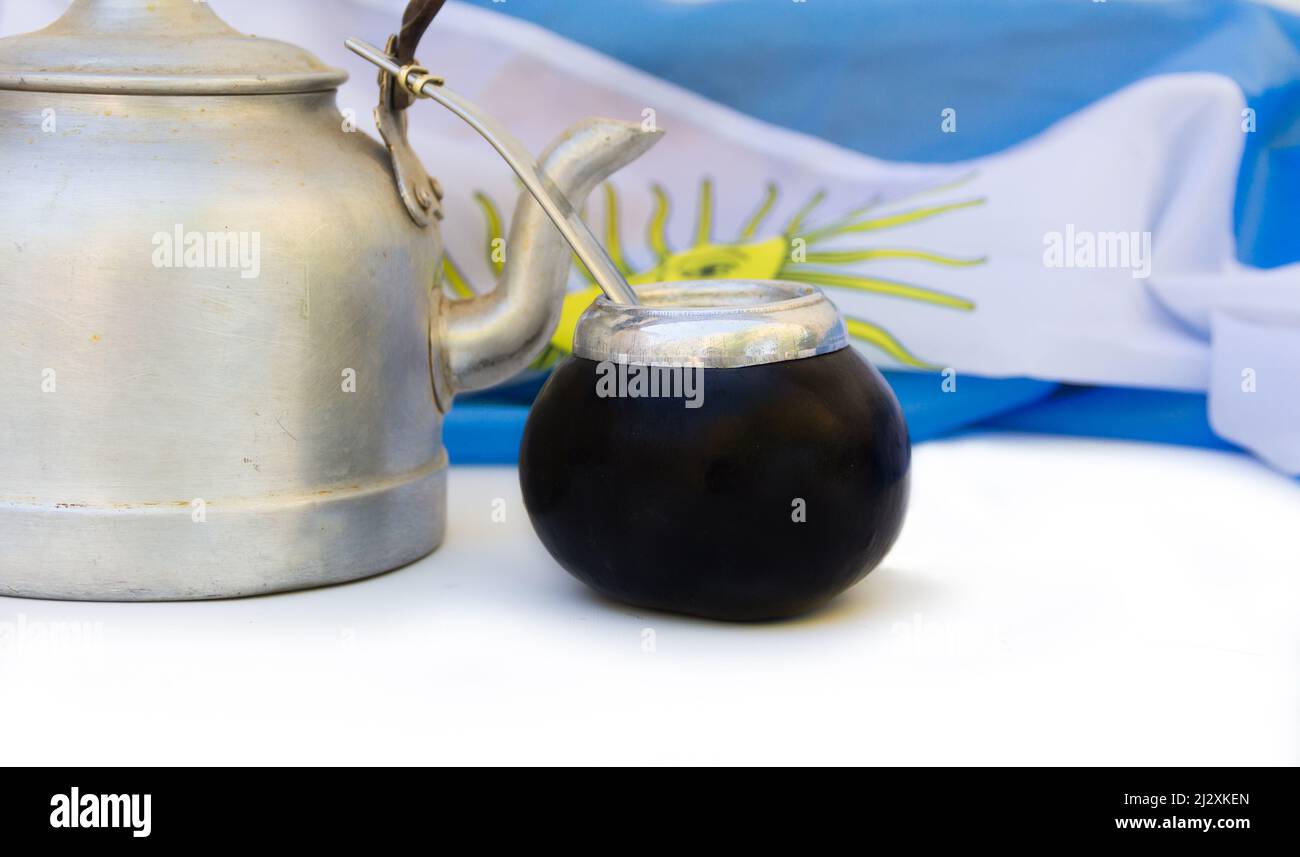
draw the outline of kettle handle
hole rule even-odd
[[[426,69],[415,64],[399,67],[393,57],[358,39],[347,39],[344,44],[355,53],[382,69],[390,80],[416,98],[432,99],[467,123],[501,155],[590,272],[608,299],[619,304],[638,304],[635,293],[598,239],[594,236],[570,201],[540,167],[522,144],[478,106],[444,86],[442,79],[429,74]]]
[[[411,219],[420,227],[426,227],[443,216],[441,203],[443,192],[437,180],[428,173],[407,140],[407,109],[417,100],[409,89],[397,81],[396,76],[382,70],[379,74],[380,98],[374,112],[376,126],[388,151],[400,197]],[[404,14],[399,34],[388,37],[385,53],[398,59],[398,65],[407,66],[413,63],[420,40],[447,0],[411,0]]]
[[[399,65],[404,66],[414,63],[419,43],[429,26],[445,4],[446,0],[411,0],[403,16],[401,28],[396,38],[393,54]],[[416,99],[405,87],[395,87],[392,93],[393,105],[396,110],[404,110],[410,107]]]

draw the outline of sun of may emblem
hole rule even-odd
[[[925,265],[968,267],[984,264],[987,257],[961,258],[932,250],[903,246],[846,246],[849,236],[862,238],[985,203],[979,196],[881,213],[879,200],[818,223],[817,215],[827,193],[817,191],[776,234],[763,228],[778,200],[779,187],[769,182],[760,203],[732,242],[718,242],[713,235],[713,181],[707,177],[700,182],[693,245],[683,250],[674,250],[666,239],[671,200],[663,187],[653,184],[654,210],[646,228],[646,241],[656,260],[652,267],[637,271],[629,265],[623,252],[619,194],[609,182],[604,185],[605,213],[602,238],[612,258],[632,284],[716,278],[777,279],[811,284],[828,290],[833,300],[836,290],[868,292],[959,311],[971,311],[976,307],[971,300],[916,284],[864,274],[863,263],[888,260],[909,260]],[[575,257],[575,265],[589,285],[570,292],[565,301],[561,320],[547,349],[534,366],[548,367],[570,352],[576,321],[600,292],[586,268]],[[864,319],[845,316],[845,323],[850,335],[873,346],[904,365],[931,370],[939,366],[917,356],[883,326]],[[499,207],[484,193],[474,195],[487,220],[485,248],[489,266],[499,274],[504,262],[503,248],[504,229]],[[449,255],[444,260],[444,286],[457,296],[472,296],[467,280]],[[969,177],[941,189],[950,190]]]

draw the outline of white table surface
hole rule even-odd
[[[819,615],[772,625],[726,625],[639,611],[599,600],[555,566],[530,531],[512,468],[453,469],[449,540],[434,556],[397,572],[344,587],[236,601],[183,604],[77,604],[0,598],[0,760],[7,764],[730,763],[1300,764],[1300,486],[1241,455],[1154,446],[1003,434],[925,444],[915,449],[912,509],[903,536],[881,568]],[[493,499],[506,500],[506,522],[492,522]]]

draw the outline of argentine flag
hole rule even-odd
[[[420,60],[491,112],[536,151],[584,115],[602,115],[655,124],[667,132],[661,143],[591,197],[585,215],[634,282],[711,277],[778,278],[819,285],[841,309],[857,348],[888,373],[918,441],[972,424],[1246,449],[1286,473],[1300,474],[1300,19],[1280,8],[1236,0],[634,0],[470,0],[449,3],[425,37]],[[430,105],[411,110],[410,138],[425,164],[446,189],[444,289],[462,294],[491,288],[499,263],[492,242],[503,235],[519,189],[505,165],[469,130]],[[353,73],[338,102],[367,131],[377,92],[373,71],[341,48],[346,35],[379,43],[398,26],[403,0],[212,0],[216,12],[242,31],[293,41]],[[533,379],[456,405],[448,422],[447,443],[456,462],[513,462]],[[67,5],[57,0],[0,0],[0,35],[44,26]],[[596,290],[576,266],[564,319],[537,371],[564,356],[577,317]]]

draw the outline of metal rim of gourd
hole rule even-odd
[[[599,297],[577,322],[572,354],[585,359],[642,365],[735,368],[810,358],[840,350],[849,345],[846,329],[835,305],[818,289],[809,285],[773,280],[698,280],[649,284],[636,287],[638,305],[622,305]]]

